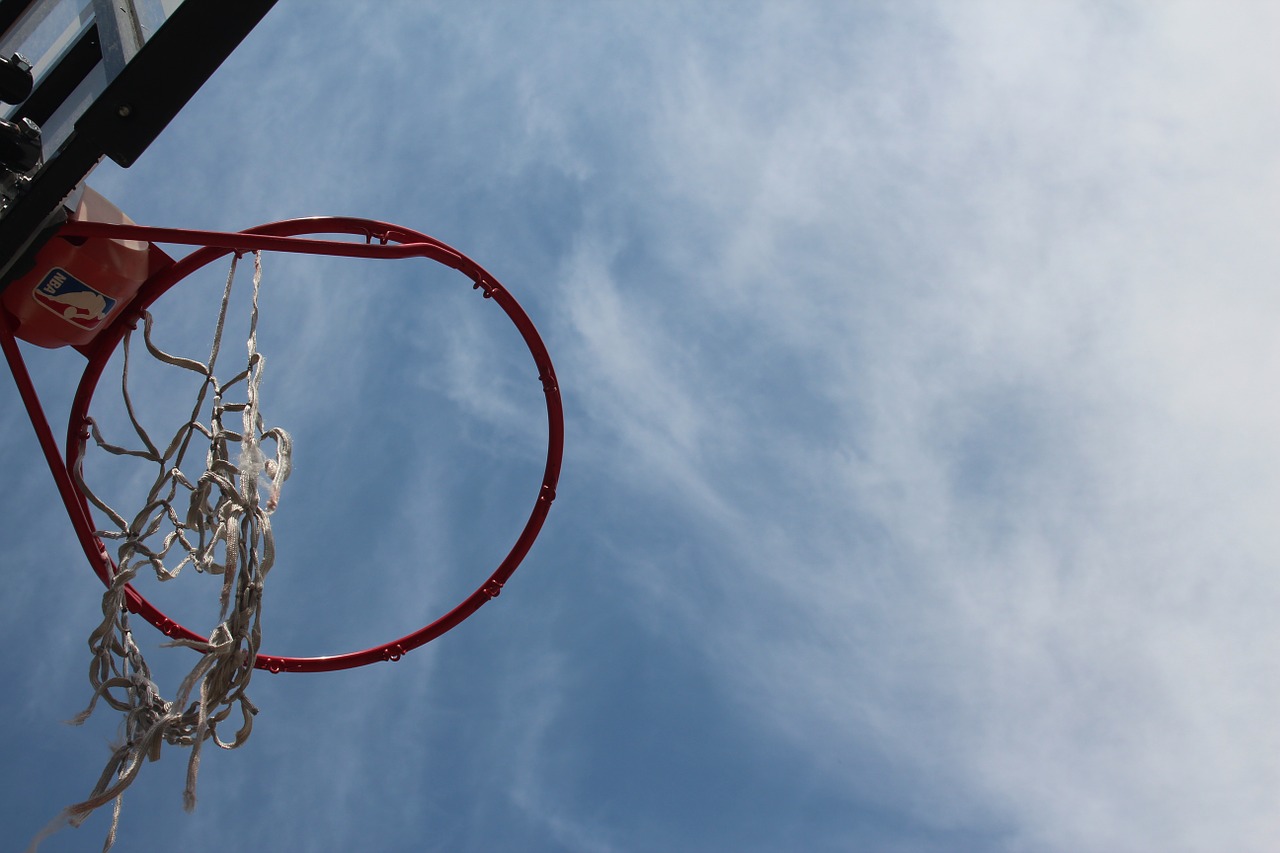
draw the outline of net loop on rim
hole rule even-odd
[[[124,714],[121,739],[88,799],[67,808],[49,829],[66,822],[78,826],[94,809],[114,800],[115,808],[104,851],[114,843],[122,795],[136,778],[144,758],[157,759],[163,744],[191,747],[183,804],[194,809],[202,743],[209,739],[223,749],[235,749],[248,739],[257,710],[247,695],[259,648],[263,584],[276,558],[270,516],[278,505],[281,486],[290,474],[292,443],[286,430],[266,427],[259,407],[266,360],[257,348],[258,297],[262,278],[261,253],[255,251],[247,356],[242,369],[224,383],[215,377],[240,253],[233,255],[207,362],[167,353],[152,342],[152,316],[144,311],[143,337],[146,350],[161,363],[198,374],[202,381],[190,416],[161,449],[139,419],[130,391],[133,328],[125,333],[122,348],[121,389],[126,413],[140,448],[107,442],[96,420],[85,418],[94,445],[109,454],[139,458],[155,464],[159,470],[141,510],[130,521],[101,498],[85,480],[82,455],[71,470],[81,493],[111,522],[111,529],[96,530],[97,537],[118,542],[114,573],[102,600],[103,620],[90,635],[92,699],[72,723],[84,723],[101,701]],[[217,625],[205,640],[179,638],[164,645],[192,647],[202,655],[178,687],[173,700],[165,700],[131,634],[127,587],[146,566],[161,580],[173,579],[188,564],[200,572],[222,576]],[[204,447],[204,470],[193,482],[181,468],[196,446]],[[217,729],[239,709],[238,729],[225,740]],[[274,456],[263,453],[263,441],[274,444]]]

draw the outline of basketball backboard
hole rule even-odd
[[[0,0],[0,102],[0,208],[0,290],[20,261],[63,216],[64,205],[96,164],[107,156],[123,167],[130,166],[274,4],[276,0]]]

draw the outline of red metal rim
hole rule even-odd
[[[515,299],[493,276],[460,252],[424,234],[395,225],[353,217],[316,217],[275,222],[234,233],[181,231],[140,226],[104,226],[94,223],[69,223],[61,233],[67,236],[115,236],[159,242],[179,242],[203,246],[160,272],[145,283],[124,313],[98,335],[87,350],[88,362],[71,407],[66,446],[66,468],[70,475],[82,456],[89,436],[87,416],[91,400],[105,366],[127,332],[159,297],[200,268],[231,253],[257,249],[371,258],[426,258],[462,271],[485,296],[497,303],[519,331],[536,364],[546,400],[548,423],[547,458],[542,481],[530,514],[516,542],[494,572],[478,588],[453,609],[414,632],[381,645],[337,655],[310,657],[289,657],[260,653],[255,666],[274,672],[315,672],[345,669],[395,659],[451,630],[499,593],[528,552],[541,529],[555,497],[563,453],[564,424],[561,398],[551,358],[533,323]],[[82,542],[94,541],[96,548],[87,553],[96,573],[108,585],[116,567],[103,544],[95,535],[87,499],[77,491],[78,511],[68,506]],[[167,636],[204,641],[200,635],[170,619],[131,586],[126,588],[127,608],[146,619]],[[363,236],[364,242],[327,239],[277,239],[336,234]]]

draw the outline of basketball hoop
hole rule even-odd
[[[535,326],[513,296],[492,275],[462,253],[433,238],[410,229],[371,220],[346,217],[318,217],[277,222],[238,232],[213,232],[82,221],[69,222],[59,231],[59,237],[117,239],[200,246],[195,251],[151,276],[122,313],[83,349],[89,360],[72,403],[67,433],[65,462],[53,466],[73,525],[93,569],[107,585],[117,570],[91,520],[89,501],[74,483],[73,471],[82,457],[89,434],[88,410],[105,366],[127,331],[150,305],[197,270],[222,257],[249,252],[282,252],[373,259],[425,258],[462,272],[484,296],[498,305],[520,333],[536,365],[546,400],[548,439],[544,475],[527,521],[512,547],[489,577],[455,607],[412,633],[372,647],[334,655],[298,657],[259,653],[255,665],[271,672],[319,672],[351,668],[382,661],[393,661],[453,629],[499,593],[531,548],[554,501],[563,452],[563,409],[553,365]],[[172,639],[202,644],[209,640],[171,619],[130,586],[126,592],[126,606]],[[315,237],[334,234],[360,237],[359,241]],[[22,387],[26,373],[16,363],[14,372]],[[33,388],[29,397],[24,391],[29,410],[35,398]],[[17,350],[6,342],[6,353]]]
[[[43,313],[10,312],[13,298],[0,307],[0,341],[78,539],[92,567],[108,589],[103,601],[104,623],[92,634],[94,700],[75,721],[86,719],[99,699],[126,713],[129,737],[116,751],[90,798],[67,808],[36,841],[65,821],[77,826],[91,811],[113,800],[117,804],[105,847],[113,843],[123,793],[136,775],[144,755],[157,756],[162,742],[192,747],[184,802],[193,809],[201,743],[208,738],[227,749],[247,740],[255,709],[244,693],[252,667],[273,672],[322,672],[394,660],[448,632],[497,596],[532,547],[554,500],[563,452],[563,410],[555,372],[546,349],[530,318],[497,279],[457,250],[414,230],[360,218],[320,217],[273,223],[235,233],[152,228],[121,221],[72,220],[61,227],[54,240],[134,242],[148,276],[139,286],[122,277],[119,293],[101,294],[58,265],[47,271],[40,265],[18,284],[32,299],[58,300],[55,310],[84,293],[98,297],[74,338],[55,339]],[[318,657],[290,657],[259,652],[259,605],[265,576],[275,558],[269,517],[289,470],[290,435],[279,428],[266,429],[256,403],[263,361],[256,350],[257,298],[263,251],[372,259],[426,259],[460,271],[485,298],[497,304],[517,329],[536,365],[546,404],[548,435],[545,468],[531,511],[517,539],[495,570],[459,604],[414,632],[365,649]],[[193,273],[227,255],[234,255],[208,365],[164,353],[151,344],[149,306]],[[199,372],[205,379],[192,416],[164,452],[159,451],[134,417],[128,389],[129,335],[141,320],[148,350],[160,361]],[[172,577],[187,562],[223,575],[221,624],[206,638],[168,617],[129,584],[139,564],[150,563],[162,577]],[[25,320],[34,322],[27,339],[44,346],[72,345],[89,359],[71,405],[64,452],[60,452],[17,344]],[[142,511],[131,523],[96,496],[82,478],[82,464],[90,438],[109,453],[160,462],[162,471]],[[220,385],[212,377],[235,273],[236,259],[252,252],[255,270],[247,368]],[[128,628],[127,612],[140,615],[173,641],[204,654],[171,703],[160,696]],[[122,384],[126,409],[146,451],[134,451],[106,443],[88,412],[103,371],[123,341],[124,369]],[[187,443],[197,430],[209,440],[208,469],[195,484],[180,471]],[[220,741],[214,729],[239,704],[244,724],[231,741]],[[200,247],[176,262],[154,247],[158,242]],[[145,544],[166,517],[173,526],[159,552]],[[185,523],[172,503],[179,484],[191,491]],[[212,426],[202,426],[197,416],[209,388],[213,388]],[[97,531],[91,508],[109,515],[118,532]],[[164,564],[173,542],[181,543],[182,562],[170,571]],[[223,414],[236,412],[244,418],[240,433],[222,424]],[[245,391],[247,402],[222,402],[223,393],[234,386]],[[104,536],[123,539],[117,563],[102,540]],[[261,439],[274,443],[277,455],[269,459],[259,446]],[[128,701],[111,697],[111,689],[128,690]],[[100,320],[102,325],[86,339],[82,331]],[[51,257],[67,252],[66,243],[56,246]],[[239,445],[239,459],[229,457],[231,445]],[[183,711],[194,689],[200,698]],[[90,258],[107,249],[91,244]],[[260,484],[269,496],[259,503]]]

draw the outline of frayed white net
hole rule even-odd
[[[202,744],[209,739],[223,749],[235,749],[248,739],[256,710],[247,693],[259,647],[263,584],[275,558],[270,516],[279,502],[281,486],[290,474],[291,440],[283,429],[266,427],[258,406],[266,359],[257,350],[258,297],[262,274],[261,254],[255,253],[247,358],[242,369],[224,383],[215,376],[239,256],[233,259],[222,300],[208,362],[167,354],[152,343],[152,315],[144,314],[143,338],[147,351],[159,361],[202,377],[192,414],[162,448],[141,425],[128,389],[132,331],[124,337],[122,380],[125,411],[137,437],[132,448],[107,442],[96,423],[90,422],[93,444],[107,453],[146,460],[158,468],[144,505],[131,519],[104,502],[85,481],[82,464],[75,471],[80,489],[111,524],[98,537],[115,542],[117,571],[102,600],[103,622],[90,634],[92,700],[72,722],[84,722],[101,701],[124,715],[121,739],[87,800],[68,806],[32,846],[62,825],[78,825],[97,808],[114,801],[112,821],[103,849],[113,846],[124,792],[137,777],[144,758],[158,759],[163,744],[191,747],[183,803],[188,810],[194,808]],[[171,579],[189,564],[198,571],[222,576],[219,617],[206,642],[179,640],[166,644],[193,647],[202,654],[169,701],[164,698],[131,634],[125,588],[147,567],[161,580]],[[183,462],[203,448],[206,469],[193,480],[182,471]],[[228,738],[218,727],[239,725]]]

